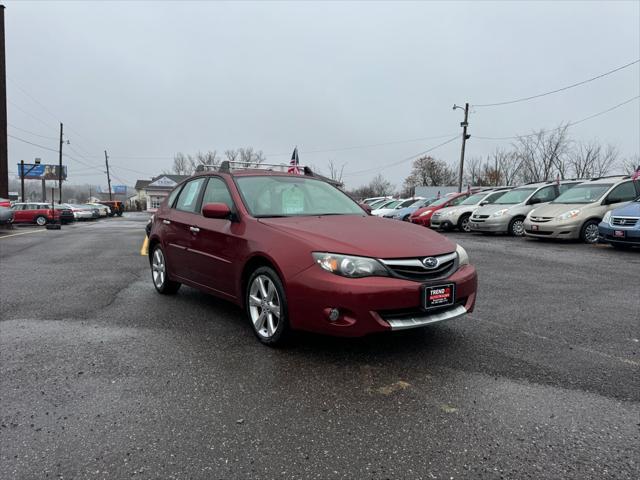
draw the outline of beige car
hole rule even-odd
[[[598,239],[598,225],[607,211],[617,208],[625,203],[633,200],[640,195],[640,182],[635,182],[628,176],[614,176],[593,179],[580,184],[563,193],[550,203],[537,207],[529,212],[524,222],[525,235],[529,237],[544,238],[573,239],[580,239],[586,243],[596,243]]]

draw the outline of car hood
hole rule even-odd
[[[320,216],[277,218],[261,218],[258,222],[304,241],[312,246],[313,250],[378,258],[403,258],[441,255],[455,251],[457,245],[445,237],[428,229],[405,222],[391,222],[387,219],[371,216],[338,215],[334,216]]]
[[[635,201],[614,210],[610,213],[614,216],[621,216],[640,217],[640,202]]]
[[[490,215],[497,211],[505,209],[509,209],[521,204],[492,204],[490,205],[486,205],[479,208],[475,210],[474,215]]]
[[[457,206],[450,206],[452,207],[447,207],[438,209],[435,213],[434,211],[434,215],[443,215],[450,211],[455,210],[457,211],[465,207]]]
[[[417,207],[409,206],[411,207],[406,207],[395,211],[394,215],[397,216],[403,216],[407,214],[409,214],[417,210]]]
[[[581,209],[594,204],[575,204],[553,203],[547,203],[534,208],[533,216],[540,217],[556,217],[566,212],[573,210]]]

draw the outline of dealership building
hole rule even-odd
[[[149,212],[154,212],[158,209],[160,205],[178,183],[189,177],[188,175],[181,175],[163,174],[148,180],[137,180],[135,187],[136,195],[132,200],[142,206],[146,205],[145,210]]]

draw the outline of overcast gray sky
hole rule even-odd
[[[460,134],[461,111],[451,111],[453,103],[490,103],[539,93],[589,78],[640,58],[640,2],[374,2],[272,2],[210,3],[206,2],[5,2],[9,134],[56,150],[59,120],[63,121],[72,149],[66,151],[91,167],[66,158],[70,182],[106,185],[102,171],[104,148],[110,151],[115,182],[133,184],[137,178],[148,178],[170,168],[173,154],[251,146],[262,150],[273,163],[287,162],[294,146],[299,146],[301,163],[325,167],[329,160],[345,165],[347,187],[359,186],[380,171],[397,186],[409,172],[411,161],[383,168]],[[640,65],[636,65],[581,87],[528,102],[472,110],[467,156],[485,155],[499,145],[508,146],[509,142],[481,140],[473,136],[506,137],[585,118],[640,94]],[[597,139],[617,145],[624,157],[640,152],[640,101],[635,101],[570,129],[576,140]],[[56,163],[58,154],[9,138],[10,172],[16,172],[16,162],[40,157],[47,163]],[[456,140],[431,153],[453,164],[459,159],[460,141]],[[337,150],[346,147],[410,140],[424,139],[382,146]]]

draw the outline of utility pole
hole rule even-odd
[[[0,197],[8,198],[8,171],[7,118],[6,95],[6,79],[5,50],[4,5],[0,5]]]
[[[458,190],[459,194],[462,190],[463,174],[466,141],[471,136],[467,134],[468,120],[469,107],[469,103],[465,103],[464,112],[464,121],[459,125],[463,128],[462,139],[461,154],[460,158],[459,173]],[[462,107],[454,104],[453,109],[462,109]]]
[[[109,199],[111,202],[112,198],[112,194],[110,176],[109,172],[108,155],[106,150],[103,152],[105,153],[105,157],[106,169],[108,183]]]
[[[21,182],[21,202],[25,202],[24,180],[24,174],[25,176],[24,167],[24,160],[20,160],[20,169],[19,174]]]
[[[60,132],[59,155],[59,173],[58,177],[59,181],[59,199],[58,203],[61,204],[62,202],[62,193],[63,171],[62,158],[63,136],[63,124],[61,121],[60,126]]]

